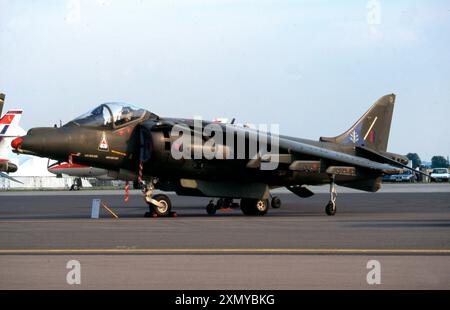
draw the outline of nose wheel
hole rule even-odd
[[[168,196],[163,194],[158,194],[153,196],[154,188],[154,182],[150,182],[143,188],[144,198],[149,207],[149,211],[145,213],[144,217],[163,217],[168,216],[172,214],[171,209],[172,207],[171,202]]]
[[[331,176],[330,187],[330,200],[327,205],[325,209],[326,214],[330,216],[332,216],[336,214],[336,209],[337,192],[335,182],[335,175],[333,175]]]

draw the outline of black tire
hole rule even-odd
[[[282,203],[281,204],[281,199],[279,197],[275,196],[274,196],[271,201],[271,207],[276,209],[280,208]]]
[[[268,211],[269,207],[269,201],[266,199],[247,199],[243,198],[242,200],[241,198],[241,211],[242,211],[244,215],[251,216],[261,216],[265,215]]]
[[[216,214],[216,209],[217,211],[216,205],[212,202],[210,202],[206,207],[206,211],[208,215],[212,215],[211,216]]]
[[[153,205],[153,209],[157,216],[161,216],[161,217],[170,215],[171,213],[171,202],[168,196],[167,196],[163,194],[159,194],[152,197],[155,200],[163,204],[164,205],[159,207],[155,205]]]
[[[337,208],[330,202],[326,205],[325,211],[328,216],[334,216],[336,214],[336,210]]]

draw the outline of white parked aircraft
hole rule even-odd
[[[21,183],[21,182],[8,175],[8,173],[16,172],[18,168],[17,163],[13,163],[8,157],[10,146],[12,140],[19,136],[22,136],[27,133],[19,126],[19,124],[23,111],[19,109],[13,109],[8,111],[5,115],[1,116],[4,103],[5,95],[0,93],[0,177],[3,177],[13,181]]]

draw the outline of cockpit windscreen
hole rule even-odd
[[[122,103],[113,102],[111,103],[106,103],[102,104],[94,109],[80,116],[73,120],[73,122],[81,126],[100,127],[119,127],[123,125],[138,119],[142,118],[145,114],[146,110],[139,108],[133,106],[128,104]]]

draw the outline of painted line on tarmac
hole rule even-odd
[[[156,218],[132,217],[123,217],[118,219],[110,218],[106,218],[92,219],[87,217],[83,218],[65,218],[43,219],[4,219],[0,220],[0,224],[65,224],[69,223],[98,224],[121,223],[164,223],[164,225],[172,223],[191,223],[195,222],[208,223],[223,223],[232,218],[238,225],[244,222],[247,224],[254,223],[258,224],[263,223],[281,223],[290,222],[288,223],[303,221],[307,220],[309,222],[329,222],[328,217],[324,217],[321,212],[311,216],[310,214],[306,214],[303,218],[296,217],[296,214],[288,215],[272,214],[271,216],[258,218],[241,216],[223,216],[219,215],[213,218],[210,217],[205,214],[183,214],[178,213],[177,218],[168,217]]]
[[[96,249],[91,249],[0,249],[0,255],[5,255],[48,254],[328,254],[332,255],[347,254],[369,254],[392,255],[410,255],[414,254],[421,255],[450,255],[450,249],[338,249],[326,249],[284,248],[217,248],[213,249],[201,248],[180,248],[176,249],[172,248],[166,249],[162,248],[156,249],[146,248],[148,249],[138,249],[128,248],[122,249],[110,248]]]

